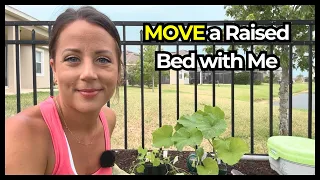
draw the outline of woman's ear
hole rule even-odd
[[[52,68],[53,73],[55,73],[56,69],[55,68],[55,64],[53,59],[51,58],[49,62],[50,64],[51,69]]]
[[[57,85],[57,79],[55,78],[56,76],[56,70],[54,60],[51,58],[49,62],[50,64],[51,69],[52,69],[54,80],[54,85]]]

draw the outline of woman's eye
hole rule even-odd
[[[106,58],[98,58],[97,60],[98,62],[103,64],[112,62],[108,59]]]
[[[72,63],[78,62],[80,60],[78,58],[74,57],[69,57],[64,60]]]

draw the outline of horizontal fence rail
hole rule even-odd
[[[303,41],[283,42],[267,42],[269,43],[263,42],[186,42],[178,41],[173,43],[171,42],[151,42],[131,41],[121,41],[121,45],[180,45],[184,46],[193,45],[315,45],[315,41]],[[32,44],[47,45],[49,41],[37,40],[33,40],[35,41],[29,40],[8,40],[7,39],[6,44]]]
[[[248,25],[248,23],[252,21],[250,20],[245,20],[247,21],[241,20],[229,20],[224,21],[113,21],[116,26],[141,26],[145,23],[150,23],[148,24],[154,25],[158,24],[160,22],[165,24],[170,23],[178,23],[186,25],[190,23],[194,23],[212,25],[222,26],[226,23],[236,23],[240,25]],[[315,20],[259,20],[255,21],[256,23],[260,25],[281,25],[285,22],[291,22],[292,25],[315,25]],[[22,26],[46,26],[53,25],[55,21],[6,21],[5,24],[7,26],[13,26],[17,25]]]
[[[312,46],[316,45],[312,37],[312,28],[315,24],[314,20],[266,20],[262,21],[254,21],[259,25],[282,25],[283,22],[291,22],[291,25],[305,25],[309,26],[309,39],[305,41],[279,42],[184,42],[178,41],[173,43],[165,42],[142,42],[140,33],[140,41],[128,41],[126,38],[127,27],[132,26],[138,26],[142,27],[145,22],[155,26],[159,21],[113,21],[116,26],[122,27],[123,36],[121,42],[123,46],[123,52],[126,53],[128,45],[136,45],[141,47],[140,57],[142,62],[144,61],[143,51],[143,47],[149,45],[157,45],[159,50],[166,45],[176,46],[176,52],[179,53],[179,46],[188,45],[193,46],[196,51],[198,45],[211,45],[214,53],[218,45],[231,45],[233,51],[235,45],[250,45],[250,50],[254,50],[254,45],[266,45],[270,46],[270,53],[273,54],[275,45],[285,45],[289,46],[289,98],[289,115],[288,119],[289,125],[289,135],[292,135],[292,91],[293,45],[307,45],[309,54],[308,63],[308,73],[309,77],[308,84],[308,128],[307,130],[308,138],[312,138],[312,73],[313,69],[312,64]],[[19,40],[19,26],[41,26],[46,28],[50,38],[51,28],[55,21],[5,21],[5,26],[13,26],[15,31],[15,40],[5,40],[6,56],[6,64],[8,61],[7,51],[8,45],[15,45],[15,52],[16,84],[16,105],[17,113],[21,111],[21,82],[20,78],[21,74],[19,69],[21,69],[20,58],[20,45],[31,45],[32,53],[32,70],[33,92],[33,104],[37,105],[37,89],[36,66],[36,45],[48,45],[48,40],[36,40],[34,30],[32,30],[32,35],[30,40]],[[254,72],[250,70],[250,154],[258,154],[254,152],[254,117]],[[145,102],[144,95],[144,65],[141,63],[140,85],[141,89],[141,146],[145,147],[145,127],[144,106]],[[274,72],[270,70],[269,91],[269,136],[273,136],[273,129],[274,124],[273,120],[273,83]],[[231,121],[231,136],[236,136],[235,127],[235,101],[234,76],[235,72],[231,69],[231,112],[230,117]],[[127,106],[128,98],[127,83],[123,83],[124,91],[124,148],[128,149],[128,121]],[[218,26],[227,23],[236,23],[240,25],[248,25],[249,21],[164,21],[160,23],[181,23],[185,25],[189,23],[206,23],[208,26],[213,25]],[[159,127],[163,125],[162,118],[162,106],[163,102],[162,97],[162,72],[158,70],[159,80],[158,86],[159,92]],[[212,84],[212,106],[217,106],[216,85],[217,87],[216,79],[218,75],[215,70],[211,70],[211,75],[212,81],[209,83]],[[180,115],[180,104],[181,104],[179,80],[179,72],[176,76],[176,118],[179,119]],[[198,111],[198,69],[194,70],[194,111]],[[53,73],[50,66],[50,96],[54,95]],[[124,54],[123,59],[124,69],[127,67],[127,59]],[[128,73],[124,70],[123,74],[124,81],[127,82]],[[109,102],[107,104],[109,107],[113,105]]]

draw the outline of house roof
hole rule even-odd
[[[179,55],[184,55],[189,54],[189,50],[179,50]],[[177,54],[176,51],[174,52],[170,52],[172,55]]]
[[[140,55],[137,53],[130,51],[126,51],[126,63],[127,65],[134,64],[140,59]],[[121,58],[123,62],[123,54],[124,54],[122,51],[122,55]]]
[[[22,20],[27,21],[39,21],[39,20],[21,11],[19,11],[19,10],[8,5],[5,5],[5,12],[10,15]]]
[[[22,21],[39,21],[39,20],[21,11],[19,11],[19,10],[8,5],[5,5],[5,13]],[[40,28],[47,31],[49,29],[45,26],[37,26]]]

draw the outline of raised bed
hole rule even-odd
[[[230,170],[235,169],[247,175],[278,175],[275,171],[270,168],[270,166],[269,161],[262,161],[244,160],[240,160],[239,163],[233,166],[228,166],[228,175],[232,175],[231,174]],[[129,169],[132,164],[133,161],[135,161],[138,154],[137,150],[131,150],[117,149],[116,152],[116,161],[115,163],[117,164],[119,168],[129,173]],[[170,151],[169,150],[168,155],[172,157],[179,156],[179,161],[175,164],[176,166],[185,170],[188,170],[186,161],[191,152],[189,151],[185,151],[181,152],[177,151]]]

